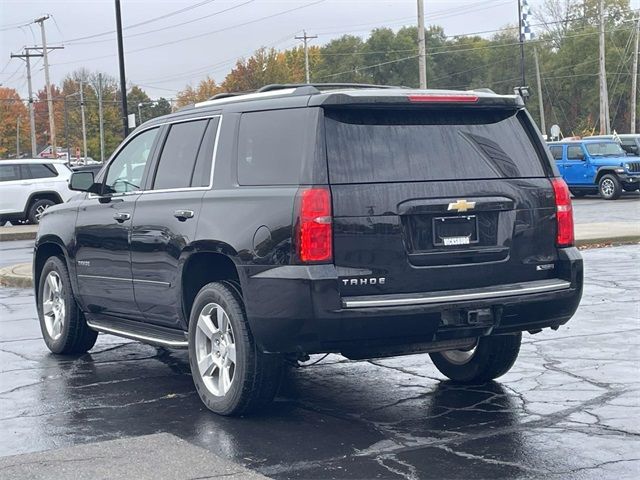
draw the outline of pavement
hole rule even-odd
[[[203,408],[192,383],[186,351],[162,349],[103,334],[89,354],[69,358],[50,354],[42,341],[31,290],[0,287],[0,458],[0,478],[125,478],[149,478],[176,478],[210,477],[227,478],[215,465],[219,461],[231,461],[228,472],[237,476],[240,467],[276,479],[474,479],[483,478],[588,480],[640,478],[640,256],[640,244],[583,251],[586,278],[583,300],[574,318],[558,330],[524,335],[520,356],[512,370],[496,382],[461,387],[445,379],[432,365],[427,354],[368,361],[351,361],[334,354],[311,367],[289,370],[274,404],[259,414],[238,418],[220,417]]]

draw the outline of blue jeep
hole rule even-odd
[[[549,147],[559,170],[574,196],[579,197],[592,193],[599,193],[602,198],[609,200],[617,199],[623,191],[634,191],[640,189],[640,162],[637,157],[628,156],[617,141],[610,140],[584,139],[549,143]]]

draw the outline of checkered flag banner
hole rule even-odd
[[[534,38],[534,34],[530,27],[530,21],[532,17],[531,11],[527,0],[519,0],[521,3],[520,33],[522,41],[532,40]]]

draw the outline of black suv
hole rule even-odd
[[[92,172],[73,173],[70,188],[84,192],[66,204],[50,208],[42,218],[35,247],[34,274],[37,306],[44,340],[53,353],[78,353],[92,349],[99,331],[168,347],[187,347],[195,386],[206,406],[219,414],[238,414],[260,406],[275,396],[285,361],[303,360],[310,354],[338,352],[352,360],[427,352],[445,376],[460,382],[484,382],[508,372],[518,355],[522,331],[537,332],[546,327],[556,329],[572,317],[582,296],[583,262],[574,245],[572,211],[568,190],[519,97],[482,92],[426,91],[358,85],[271,85],[251,94],[219,97],[148,122],[131,133],[94,180]]]

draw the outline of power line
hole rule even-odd
[[[251,3],[255,2],[255,0],[248,0],[243,3],[226,8],[208,15],[198,17],[198,18],[179,23],[178,23],[155,29],[123,36],[125,38],[132,38],[167,30],[203,20],[209,18],[213,17],[244,6]],[[84,42],[83,41],[75,42],[66,42],[75,45],[85,45],[112,42],[111,38],[105,40],[100,40]]]
[[[217,0],[205,0],[196,4],[174,11],[135,24],[129,25],[122,29],[125,30],[138,27],[144,25],[182,13],[186,11],[192,10],[199,7]],[[68,40],[67,43],[72,43],[80,40],[84,40],[93,38],[97,38],[103,36],[112,34],[117,32],[114,30],[108,31],[81,37],[78,37]]]
[[[170,41],[128,51],[127,54],[136,53],[147,50],[170,45],[174,45],[182,42],[204,37],[236,28],[252,24],[306,8],[325,2],[327,0],[315,0],[317,1],[300,6],[282,11],[245,22],[220,29],[178,39],[179,40]],[[55,65],[71,64],[92,61],[105,58],[110,58],[116,55],[113,54],[107,55],[68,62],[62,62]]]

